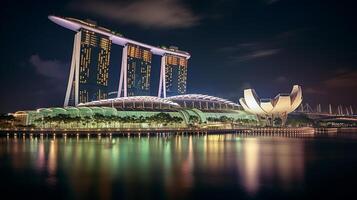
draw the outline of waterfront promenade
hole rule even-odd
[[[311,127],[291,128],[273,127],[267,128],[259,128],[256,127],[252,128],[235,128],[231,129],[193,128],[159,129],[114,129],[110,128],[90,129],[59,129],[27,128],[0,129],[0,135],[13,135],[23,133],[21,134],[30,135],[57,134],[58,135],[94,135],[127,136],[134,135],[132,136],[151,135],[183,135],[190,134],[188,135],[205,134],[246,134],[255,134],[272,135],[270,136],[285,134],[308,135],[312,135],[318,132],[319,130]]]

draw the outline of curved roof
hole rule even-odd
[[[104,111],[102,107],[89,107],[91,108],[87,107],[85,108],[92,110],[93,113],[102,114],[104,113]],[[78,107],[79,109],[82,107]]]
[[[94,114],[95,113],[97,113],[94,108],[82,107],[78,107],[78,109],[81,114],[82,115],[86,116],[90,116]],[[98,114],[102,114],[101,112]]]
[[[79,104],[78,106],[96,106],[111,105],[115,105],[116,103],[120,103],[124,102],[125,103],[137,102],[144,103],[158,103],[171,106],[175,106],[179,107],[179,104],[176,103],[169,100],[153,96],[133,96],[129,97],[123,97],[108,99],[95,101],[84,103]]]
[[[65,110],[68,111],[66,112],[74,115],[78,115],[79,111],[79,109],[75,107],[65,107]]]
[[[101,27],[96,26],[80,20],[69,18],[64,18],[56,16],[49,16],[48,18],[55,23],[61,26],[74,31],[77,31],[82,28],[101,34],[109,37],[110,40],[115,44],[123,46],[127,44],[128,43],[136,45],[150,49],[153,54],[158,55],[163,55],[167,53],[168,54],[180,56],[185,58],[188,59],[190,58],[190,54],[186,52],[177,50],[155,47],[151,45],[146,44],[114,34],[111,31]]]
[[[58,107],[54,107],[56,108],[51,108],[51,110],[55,112],[62,113],[66,112],[66,109]]]
[[[301,104],[302,100],[302,90],[300,85],[294,85],[292,90],[290,94],[278,94],[274,99],[270,100],[260,100],[259,98],[253,89],[244,90],[244,98],[240,98],[240,103],[244,109],[246,111],[253,114],[264,115],[272,115],[287,114],[293,111]]]
[[[260,99],[256,93],[255,90],[251,89],[247,89],[245,90],[244,91],[244,98],[247,106],[252,110],[258,114],[264,114],[265,112],[261,107]]]
[[[273,109],[272,108],[271,113],[288,113],[290,111],[291,107],[291,101],[290,96],[280,95],[277,96],[277,97],[273,99],[272,103]]]
[[[292,104],[291,108],[291,112],[297,109],[300,104],[302,100],[302,91],[301,86],[297,85],[294,85],[290,95],[291,97]]]
[[[44,113],[52,112],[53,111],[49,108],[40,108],[35,111],[39,112]]]
[[[115,108],[109,107],[88,107],[82,106],[80,107],[68,107],[62,108],[58,107],[48,108],[42,108],[38,109],[35,111],[18,111],[14,114],[27,114],[31,112],[34,112],[40,114],[44,116],[55,116],[61,114],[63,114],[73,116],[80,116],[84,117],[87,116],[91,116],[97,114],[103,115],[110,116],[116,115],[117,111]]]
[[[254,113],[247,105],[244,98],[240,98],[239,101],[244,110],[250,113]]]
[[[115,108],[109,107],[102,107],[103,109],[104,115],[116,115],[117,111]]]
[[[187,94],[185,95],[180,95],[168,97],[166,99],[173,101],[185,101],[206,101],[214,103],[228,104],[229,105],[235,106],[239,106],[239,105],[231,101],[221,98],[207,95],[197,94]]]

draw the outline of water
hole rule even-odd
[[[308,137],[302,138],[249,136],[230,135],[193,136],[147,137],[135,137],[69,138],[36,137],[23,139],[22,136],[15,139],[13,136],[0,138],[0,199],[115,199],[251,199],[320,199],[325,198],[342,199],[354,194],[357,178],[357,139],[354,135]]]

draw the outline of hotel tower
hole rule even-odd
[[[127,67],[127,78],[128,96],[150,96],[150,86],[151,70],[151,66],[152,54],[149,49],[144,48],[136,45],[128,44]]]
[[[66,18],[54,16],[49,16],[50,20],[59,25],[76,32],[74,39],[72,58],[64,105],[66,108],[70,103],[70,99],[74,100],[74,106],[83,103],[100,100],[108,98],[109,64],[112,44],[122,46],[122,60],[121,62],[117,97],[140,96],[150,96],[151,69],[152,65],[152,56],[155,55],[161,56],[160,73],[160,78],[158,92],[158,97],[163,97],[184,94],[186,93],[187,71],[187,62],[190,57],[189,53],[180,50],[176,47],[157,47],[133,40],[125,37],[121,34],[103,27],[99,26],[94,22],[89,20],[85,21],[72,18]]]
[[[165,74],[166,84],[166,90],[167,96],[171,96],[178,95],[186,94],[187,74],[187,59],[183,57],[172,55],[167,55],[166,58]],[[170,49],[172,48],[174,47],[170,47]],[[176,46],[175,49],[177,50]]]
[[[110,54],[111,46],[111,42],[108,37],[99,34],[82,28],[81,33],[80,53],[79,76],[79,103],[83,103],[96,100],[106,99],[108,95],[107,86],[108,88],[109,68]]]

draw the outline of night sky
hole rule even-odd
[[[286,93],[290,91],[293,84],[301,84],[303,89],[304,102],[313,105],[320,103],[324,106],[329,103],[356,106],[357,94],[357,39],[356,6],[349,1],[281,0],[196,0],[192,1],[176,0],[137,0],[119,1],[87,0],[58,1],[32,1],[2,0],[0,8],[1,21],[0,44],[0,94],[0,113],[43,107],[62,106],[69,72],[74,33],[49,21],[48,15],[53,15],[95,20],[100,25],[119,32],[129,38],[153,45],[174,45],[190,53],[188,76],[188,93],[202,93],[227,98],[236,102],[243,94],[243,88],[254,87],[260,97],[274,97],[278,92]],[[110,91],[117,91],[121,56],[121,46],[112,46],[110,73]],[[151,86],[153,95],[157,93],[160,61],[157,55],[153,61],[153,80]]]

